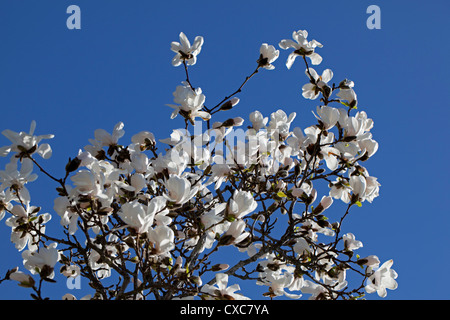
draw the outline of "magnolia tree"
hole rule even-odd
[[[65,165],[65,177],[56,177],[46,170],[42,160],[51,157],[51,147],[44,140],[54,138],[51,134],[35,135],[35,121],[28,132],[2,131],[12,144],[0,149],[1,156],[11,158],[0,175],[0,216],[11,229],[11,241],[23,257],[23,266],[7,270],[0,281],[11,280],[30,289],[32,298],[45,299],[44,290],[48,282],[55,282],[55,271],[67,277],[84,277],[93,293],[81,299],[249,299],[240,289],[241,280],[252,281],[261,287],[260,297],[278,297],[320,299],[357,299],[371,292],[385,298],[386,290],[398,287],[392,259],[382,264],[376,255],[360,256],[354,252],[364,245],[351,233],[342,232],[343,222],[353,208],[374,200],[379,194],[379,184],[363,165],[377,151],[378,145],[370,131],[374,124],[364,111],[357,111],[357,98],[353,82],[347,79],[331,84],[333,73],[329,68],[320,74],[309,65],[319,65],[323,58],[315,51],[323,45],[315,40],[307,41],[307,30],[294,31],[291,39],[281,40],[279,48],[290,51],[286,64],[289,70],[296,60],[306,65],[306,83],[302,89],[303,98],[321,101],[314,112],[316,123],[302,130],[294,125],[295,113],[288,115],[280,109],[266,117],[259,111],[251,112],[247,127],[242,117],[230,118],[222,122],[213,121],[213,115],[236,107],[239,102],[237,96],[249,80],[264,69],[272,70],[280,52],[272,45],[262,43],[254,72],[245,79],[240,87],[215,105],[206,104],[205,94],[189,80],[189,67],[195,65],[203,44],[203,37],[197,36],[192,45],[183,32],[178,42],[172,42],[173,66],[182,66],[184,81],[175,89],[171,117],[185,122],[166,139],[157,141],[150,131],[136,133],[127,144],[120,141],[124,134],[124,123],[118,123],[110,133],[102,129],[96,130],[89,144]],[[53,209],[60,219],[60,232],[46,234],[46,226],[55,214],[41,212],[41,207],[34,205],[26,185],[37,179],[37,170],[55,183],[50,190],[56,190]],[[325,216],[334,202],[342,202],[344,210],[335,222]],[[62,299],[76,299],[72,294],[66,293]]]

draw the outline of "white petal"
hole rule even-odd
[[[281,40],[279,44],[280,48],[285,49],[292,48],[297,49],[298,45],[298,44],[294,42],[295,41],[288,39],[284,39],[286,40]]]
[[[326,83],[330,81],[333,77],[333,73],[331,69],[326,69],[322,74],[322,81],[324,81]]]
[[[52,150],[49,144],[45,143],[45,144],[40,145],[37,151],[40,156],[45,159],[49,159],[50,158],[52,154]]]
[[[298,55],[293,52],[288,56],[288,58],[286,62],[286,66],[289,70],[290,69],[295,60]]]
[[[186,50],[190,48],[191,46],[189,41],[185,34],[182,31],[179,35],[181,45],[182,45],[183,50]]]
[[[318,54],[314,52],[315,53],[313,53],[307,56],[311,59],[311,63],[314,65],[319,65],[322,61],[322,57]]]

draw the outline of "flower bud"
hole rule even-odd
[[[374,267],[379,265],[380,261],[377,256],[373,255],[370,255],[370,256],[360,259],[357,262],[357,264],[361,266],[364,265],[368,266],[369,267]]]
[[[339,88],[344,89],[349,89],[353,87],[354,87],[354,82],[350,80],[346,79],[342,80],[339,84]]]
[[[234,124],[234,119],[228,119],[224,121],[221,125],[221,127],[232,127]]]
[[[67,173],[72,172],[76,170],[77,170],[81,163],[81,160],[77,157],[76,157],[73,159],[69,158],[69,160],[65,168],[65,169]]]
[[[20,271],[17,271],[10,274],[9,277],[11,279],[19,282],[19,286],[27,288],[30,288],[34,286],[35,285],[35,281],[34,280],[30,275],[24,274],[24,273]]]
[[[220,110],[231,110],[234,106],[238,104],[240,100],[236,97],[233,98],[227,101],[223,104],[221,105]]]
[[[330,207],[333,202],[333,201],[332,197],[328,196],[324,196],[318,206],[314,209],[312,213],[315,214],[319,214]]]
[[[229,265],[227,264],[217,264],[211,267],[211,271],[212,271],[216,272],[225,270],[229,268]]]

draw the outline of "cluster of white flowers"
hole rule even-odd
[[[0,219],[10,212],[6,224],[12,229],[11,240],[19,251],[23,251],[24,266],[32,274],[47,280],[53,279],[56,263],[62,264],[60,272],[69,277],[82,275],[88,278],[96,299],[120,298],[137,299],[152,294],[161,298],[246,299],[237,284],[228,287],[229,275],[244,279],[258,278],[257,284],[268,288],[264,295],[271,297],[284,296],[296,299],[307,293],[311,299],[355,298],[364,289],[386,297],[386,289],[396,289],[396,276],[391,259],[380,267],[377,256],[355,259],[353,252],[363,246],[351,232],[341,236],[341,222],[331,222],[324,214],[336,199],[348,205],[346,216],[353,205],[361,206],[364,201],[372,202],[379,194],[379,183],[362,164],[376,153],[378,146],[371,133],[373,122],[363,110],[351,115],[357,104],[354,83],[346,79],[337,86],[329,84],[334,74],[329,68],[320,75],[307,64],[306,56],[315,65],[319,65],[323,58],[314,50],[323,46],[315,40],[308,41],[306,30],[293,32],[293,40],[282,40],[278,45],[283,49],[293,48],[286,62],[288,70],[299,56],[304,58],[309,83],[303,86],[302,95],[308,99],[322,98],[314,113],[317,123],[302,130],[294,124],[296,113],[287,114],[280,109],[266,117],[258,110],[250,113],[248,130],[242,130],[244,119],[239,117],[213,122],[211,115],[235,107],[240,100],[235,96],[252,76],[247,78],[237,91],[212,108],[205,107],[205,94],[189,82],[188,67],[196,64],[203,42],[203,37],[196,37],[192,46],[184,33],[180,33],[180,43],[172,41],[171,48],[176,54],[172,61],[173,66],[185,65],[187,79],[175,90],[172,118],[182,115],[187,128],[174,130],[170,137],[159,141],[168,146],[165,152],[159,152],[153,132],[138,132],[127,146],[119,141],[125,134],[123,122],[118,123],[111,133],[99,128],[88,145],[66,164],[66,177],[57,179],[43,169],[33,156],[37,153],[46,160],[52,155],[50,145],[39,143],[53,135],[34,136],[35,122],[29,133],[2,132],[13,144],[0,149],[0,156],[12,155],[11,160],[0,174]],[[40,208],[31,205],[31,197],[25,185],[38,177],[33,172],[34,165],[58,184],[58,194],[52,209],[59,215],[65,238],[50,237],[45,234],[45,225],[51,218],[50,214],[39,214]],[[272,70],[280,53],[274,46],[262,43],[256,69]],[[360,274],[367,284],[347,292],[347,274],[352,263],[366,268]],[[213,255],[224,246],[234,246],[243,259],[233,267],[223,264],[225,257]],[[35,288],[39,299],[41,293],[31,276],[17,270],[7,275],[22,285]],[[106,290],[100,280],[115,275],[121,276],[116,290]],[[318,202],[321,184],[329,187]],[[193,136],[188,129],[189,123],[195,126]],[[208,128],[197,132],[204,121]],[[330,102],[338,103],[339,107],[329,107]],[[281,236],[271,234],[276,227]],[[217,258],[220,264],[210,265]],[[205,277],[212,280],[204,284]]]

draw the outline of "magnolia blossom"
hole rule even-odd
[[[371,268],[378,268],[380,262],[379,258],[375,255],[371,255],[366,257],[358,260],[358,264],[363,265],[365,265]]]
[[[292,37],[295,41],[288,39],[282,40],[279,44],[280,48],[285,49],[293,48],[294,50],[288,57],[286,64],[287,68],[290,69],[295,60],[297,56],[307,56],[310,58],[313,65],[317,65],[321,63],[322,57],[314,51],[316,47],[322,47],[322,44],[315,40],[307,41],[308,33],[306,30],[293,31]]]
[[[346,250],[353,251],[362,247],[363,247],[363,245],[361,241],[357,241],[355,238],[354,234],[350,233],[348,233],[343,236],[344,245],[346,249]]]
[[[314,213],[317,214],[318,214],[329,208],[333,202],[333,198],[330,196],[323,196],[320,202],[316,208],[314,209]]]
[[[144,205],[135,200],[135,201],[130,202],[123,204],[120,211],[119,210],[119,215],[123,221],[127,224],[127,226],[133,229],[138,233],[146,233],[153,223],[154,217],[146,212]]]
[[[317,72],[313,68],[309,68],[305,71],[309,78],[310,77],[311,81],[302,87],[302,94],[305,98],[313,100],[319,96],[320,92],[324,90],[328,87],[328,83],[333,77],[333,72],[329,69],[324,70],[320,77]]]
[[[53,243],[46,247],[42,247],[37,251],[33,251],[27,250],[22,253],[22,256],[24,260],[24,266],[33,274],[39,273],[44,277],[52,279],[54,276],[54,268],[55,264],[59,261],[60,255],[59,251],[56,248],[58,243]],[[44,275],[41,273],[45,273]]]
[[[342,101],[346,101],[347,105],[351,107],[355,107],[357,104],[357,96],[353,88],[354,86],[354,82],[346,79],[345,80],[341,82],[339,86],[340,90],[337,95],[340,99]]]
[[[247,191],[236,190],[233,195],[233,198],[229,202],[228,211],[228,215],[232,216],[237,219],[239,219],[252,212],[256,209],[257,203],[254,199],[251,193]]]
[[[60,223],[63,226],[68,226],[68,231],[71,236],[78,230],[78,219],[79,215],[76,211],[73,206],[76,202],[69,200],[69,197],[59,197],[54,200],[54,209],[61,218]]]
[[[88,139],[92,146],[86,146],[85,149],[90,152],[94,156],[96,156],[97,151],[101,150],[102,147],[107,147],[117,145],[118,141],[125,133],[123,129],[124,125],[122,122],[119,122],[114,126],[112,134],[103,129],[99,129],[95,130],[94,135],[95,139]]]
[[[14,205],[10,202],[15,199],[16,199],[14,195],[12,193],[10,189],[9,189],[5,191],[0,191],[0,221],[4,218],[6,209],[7,210],[11,210],[13,206]]]
[[[340,117],[340,113],[338,109],[332,107],[326,106],[317,106],[316,111],[318,116],[315,115],[318,120],[320,120],[320,121],[323,126],[325,130],[329,130],[335,126],[338,121]]]
[[[350,198],[351,188],[349,183],[344,180],[340,178],[338,178],[335,182],[331,183],[331,186],[329,194],[335,199],[339,199],[345,203],[349,203],[350,202]]]
[[[224,235],[222,237],[220,241],[220,244],[225,245],[237,244],[241,242],[249,236],[249,233],[245,231],[246,225],[245,221],[243,220],[234,220],[230,225],[228,229]]]
[[[215,182],[215,186],[214,189],[219,189],[222,184],[227,178],[227,177],[231,172],[230,166],[227,164],[215,163],[211,168],[211,175],[207,182],[206,181],[205,186]]]
[[[303,255],[307,253],[312,251],[311,247],[305,239],[306,238],[300,238],[296,239],[296,242],[293,247],[294,251],[295,252],[300,255]]]
[[[398,283],[395,280],[398,276],[395,270],[391,269],[393,264],[393,260],[389,260],[384,263],[367,279],[367,283],[364,289],[369,293],[377,292],[378,295],[383,298],[387,296],[387,292],[386,289],[394,290],[398,287]]]
[[[164,182],[164,184],[167,190],[167,193],[164,193],[164,197],[169,201],[180,205],[185,203],[191,199],[198,191],[198,187],[192,187],[190,182],[185,178],[179,177],[175,175],[171,175],[169,179]]]
[[[208,120],[212,117],[207,111],[201,111],[204,105],[205,100],[205,96],[202,92],[201,88],[192,89],[190,85],[187,82],[183,81],[181,86],[177,86],[176,90],[173,94],[176,105],[172,104],[168,104],[166,105],[174,109],[171,115],[171,119],[175,118],[179,113],[183,115],[186,119],[190,119],[192,122],[197,116],[204,120]]]
[[[150,146],[155,144],[156,143],[154,134],[148,131],[142,131],[132,136],[131,141],[136,144],[138,144],[141,150],[145,150]]]
[[[79,266],[75,265],[72,265],[68,266],[63,266],[62,270],[61,268],[61,273],[65,276],[74,278],[80,276],[80,274],[81,270]]]
[[[171,42],[171,50],[176,53],[176,54],[172,61],[172,66],[178,66],[185,61],[189,65],[195,65],[197,60],[197,56],[201,51],[204,40],[202,36],[196,36],[192,47],[189,41],[185,34],[182,32],[179,34],[180,42]]]
[[[32,173],[33,171],[33,163],[30,159],[26,158],[22,160],[20,171],[18,168],[18,161],[12,161],[5,166],[5,170],[0,170],[0,190],[3,190],[7,188],[10,188],[19,194],[22,201],[26,203],[30,201],[30,195],[28,190],[25,186],[25,184],[35,181],[38,177],[37,174]]]
[[[158,255],[163,255],[168,253],[175,247],[174,242],[174,234],[173,230],[166,226],[161,225],[154,228],[148,231],[148,238],[151,244],[152,252],[150,253]]]
[[[249,117],[252,124],[252,126],[255,131],[259,131],[261,128],[265,127],[269,119],[267,118],[269,117],[263,117],[263,116],[260,111],[255,111],[251,113]]]
[[[268,70],[272,70],[276,68],[272,64],[279,56],[279,50],[276,50],[274,46],[263,43],[260,48],[260,56],[257,62],[259,66],[264,68]]]
[[[45,232],[45,224],[51,219],[51,215],[47,213],[37,216],[35,215],[39,208],[27,204],[25,207],[21,205],[14,205],[11,209],[12,216],[6,220],[6,225],[11,227],[11,242],[14,243],[17,250],[22,251],[28,244],[28,248],[31,252],[37,250],[37,240],[38,240],[36,231],[27,232],[20,228],[28,224],[33,225],[36,230],[43,233]]]
[[[290,125],[296,116],[296,112],[293,112],[288,115],[282,110],[280,109],[275,112],[271,114],[269,123],[267,128],[273,137],[277,137],[283,140],[289,136]]]
[[[29,133],[23,132],[18,133],[7,129],[1,133],[13,143],[9,146],[7,146],[0,148],[0,156],[4,157],[11,152],[18,152],[16,153],[26,152],[30,155],[35,152],[41,156],[42,158],[46,159],[51,158],[52,150],[49,144],[45,143],[38,146],[39,143],[44,139],[51,139],[55,136],[53,134],[49,134],[37,136],[34,136],[34,132],[36,127],[36,121],[33,120],[31,123]]]
[[[206,298],[209,299],[214,299],[216,298],[226,300],[248,300],[250,299],[240,294],[234,293],[240,289],[240,285],[236,284],[228,286],[228,275],[223,273],[216,273],[216,284],[217,285],[213,286],[206,284],[203,286],[201,292],[207,295]]]
[[[264,285],[269,285],[270,293],[275,296],[281,296],[285,295],[287,297],[291,299],[298,299],[303,295],[299,294],[295,294],[287,292],[286,289],[290,289],[294,281],[294,277],[292,273],[286,272],[267,272],[261,277],[265,280],[261,282],[257,282],[257,284]]]
[[[360,176],[351,176],[350,179],[350,185],[353,191],[353,194],[358,198],[356,199],[360,200],[364,199],[367,185],[366,180],[364,177],[359,175]]]
[[[35,283],[34,279],[31,276],[20,271],[16,271],[12,273],[11,273],[9,277],[11,279],[19,282],[19,286],[27,288],[28,287],[32,287]]]

